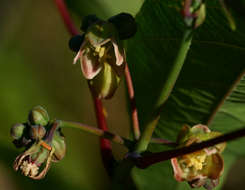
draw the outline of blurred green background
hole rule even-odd
[[[79,64],[75,66],[71,64],[74,55],[68,48],[67,44],[70,36],[67,32],[65,27],[53,1],[47,0],[36,1],[30,0],[0,0],[0,104],[0,118],[1,122],[0,145],[0,190],[11,190],[48,189],[57,188],[60,190],[66,189],[87,190],[108,189],[109,180],[102,165],[99,148],[99,143],[98,138],[75,130],[64,130],[67,144],[67,153],[64,159],[57,164],[53,164],[45,179],[38,181],[31,180],[13,171],[12,166],[13,161],[20,151],[15,148],[11,142],[9,131],[12,124],[25,121],[29,110],[36,105],[42,105],[47,109],[51,117],[55,117],[60,119],[78,121],[92,125],[96,125],[93,109],[93,104],[85,81],[82,76]],[[89,2],[80,0],[78,4],[82,6],[77,7],[78,12],[84,11],[83,15],[72,15],[78,28],[80,25],[79,17],[89,13],[97,13],[99,16],[106,17],[123,10],[135,14],[138,10],[143,0],[137,0],[129,5],[130,0],[124,1],[108,0],[104,1],[94,0]],[[112,131],[127,137],[129,133],[129,120],[126,101],[124,84],[123,82],[118,91],[113,99],[105,102],[108,115],[109,127]],[[245,167],[244,160],[240,160],[234,167],[227,178],[227,182],[224,186],[224,190],[229,190],[244,184],[245,174]],[[126,150],[117,145],[113,145],[114,154],[119,160]],[[68,6],[75,1],[68,0]],[[113,4],[118,6],[110,6]]]

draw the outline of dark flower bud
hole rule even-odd
[[[119,38],[122,40],[128,39],[134,36],[137,31],[137,25],[133,16],[127,13],[121,13],[119,14],[114,16],[108,19],[108,21],[114,25],[117,30],[119,34]]]
[[[46,130],[43,126],[39,125],[32,125],[30,128],[29,134],[30,132],[30,137],[34,140],[38,140],[42,139],[45,135],[46,134]]]
[[[47,125],[49,121],[49,117],[47,112],[44,108],[40,106],[37,106],[33,108],[30,112],[28,117],[29,121],[32,125],[40,125],[45,126]]]
[[[15,124],[14,127],[13,125],[10,132],[11,136],[14,140],[18,140],[23,136],[25,128],[27,127],[23,124],[17,123],[19,124]]]
[[[80,28],[82,31],[86,32],[89,27],[93,24],[94,24],[100,20],[96,15],[90,14],[92,15],[89,15],[85,16],[82,20],[82,24]]]
[[[78,52],[84,40],[84,35],[75,35],[77,36],[73,36],[69,41],[69,47],[72,51],[77,52]]]

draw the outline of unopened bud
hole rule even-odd
[[[64,135],[62,133],[60,129],[56,131],[53,137],[53,139],[51,143],[51,145],[55,150],[52,160],[54,161],[58,161],[62,159],[65,155],[66,151],[66,147]]]
[[[44,108],[40,106],[37,106],[33,108],[30,112],[28,118],[31,124],[34,125],[40,125],[45,126],[47,125],[49,121],[49,117],[47,112]]]
[[[109,22],[113,24],[116,28],[118,32],[119,36],[120,39],[123,40],[133,37],[137,31],[137,25],[133,16],[127,13],[120,13],[108,19]]]
[[[78,52],[84,40],[84,35],[75,35],[77,36],[73,36],[69,41],[69,47],[72,51],[77,52]]]
[[[17,123],[19,124],[14,124],[16,125],[12,126],[10,133],[12,137],[14,140],[18,140],[23,136],[25,128],[27,127],[23,124]]]
[[[38,140],[42,139],[45,135],[46,134],[46,130],[43,126],[39,125],[32,125],[30,128],[30,137],[34,140]]]

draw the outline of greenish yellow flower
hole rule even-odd
[[[74,65],[79,59],[81,64],[81,68],[83,75],[88,81],[90,88],[95,96],[101,98],[108,98],[112,97],[116,90],[119,84],[120,79],[124,72],[125,62],[125,54],[120,40],[119,39],[118,32],[113,24],[109,22],[98,20],[98,21],[90,25],[86,31],[84,35],[84,39],[79,51],[74,59]]]
[[[174,172],[174,176],[177,181],[187,181],[191,187],[199,187],[203,186],[209,190],[216,186],[223,171],[224,165],[223,158],[221,157],[221,153],[225,147],[225,143],[222,143],[193,153],[187,154],[176,158],[170,159],[172,164]],[[177,142],[179,145],[179,147],[189,146],[192,144],[201,142],[221,135],[219,132],[211,132],[209,128],[204,125],[198,124],[191,128],[188,126],[184,126],[181,131],[178,137]]]

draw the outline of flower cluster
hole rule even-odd
[[[123,48],[122,41],[131,37],[135,34],[136,30],[136,24],[133,17],[126,13],[121,13],[105,21],[98,18],[94,15],[90,15],[84,18],[81,28],[84,33],[83,34],[72,37],[69,43],[70,48],[78,54],[75,57],[73,63],[75,64],[79,59],[81,64],[81,68],[83,75],[88,81],[89,86],[94,96],[107,99],[113,96],[117,88],[124,73],[125,63],[125,52]]]
[[[29,112],[28,122],[21,124],[15,124],[11,129],[11,135],[14,140],[13,141],[17,148],[25,147],[25,151],[18,156],[14,162],[14,170],[21,170],[24,175],[29,177],[33,179],[40,179],[44,177],[50,167],[51,162],[56,162],[60,160],[64,157],[66,151],[66,147],[63,135],[59,127],[59,123],[55,121],[50,121],[48,114],[46,110],[40,106],[36,106]]]
[[[177,181],[187,181],[191,187],[199,187],[203,186],[209,190],[216,186],[219,182],[219,178],[223,172],[224,164],[221,154],[225,147],[225,143],[221,143],[223,144],[218,144],[212,147],[206,148],[202,150],[175,158],[171,159],[172,166],[174,171],[174,176]],[[222,135],[218,132],[211,132],[209,128],[204,125],[198,124],[191,128],[188,126],[184,126],[181,131],[178,137],[177,142],[180,147],[189,146],[195,143],[200,143],[200,142]]]

